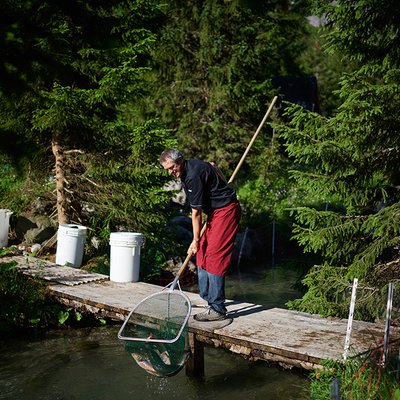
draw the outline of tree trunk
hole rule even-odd
[[[57,211],[58,221],[59,224],[65,224],[69,223],[69,219],[67,211],[67,203],[65,185],[66,185],[65,176],[64,163],[65,165],[65,158],[64,151],[60,143],[58,135],[54,135],[52,141],[52,151],[54,155],[55,159],[55,168],[56,190]]]

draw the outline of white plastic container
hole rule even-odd
[[[7,209],[0,209],[0,248],[9,246],[8,245],[9,224],[9,219],[13,212]]]
[[[77,267],[81,267],[84,251],[84,245],[86,240],[87,228],[83,226],[74,224],[61,224],[58,229],[57,236],[56,264]]]
[[[140,257],[141,247],[144,243],[144,237],[141,233],[123,232],[116,232],[110,234],[110,244],[111,248],[110,253],[110,280],[116,282],[124,283],[129,282],[135,282],[139,281],[140,271]]]

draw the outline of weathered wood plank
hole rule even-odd
[[[71,286],[96,281],[109,280],[107,275],[89,272],[76,268],[71,268],[55,264],[48,261],[29,256],[15,256],[13,257],[2,257],[1,262],[5,263],[10,261],[14,261],[18,263],[19,269],[23,274],[41,279],[46,281],[60,283]]]
[[[191,318],[189,322],[189,331],[198,335],[198,339],[216,346],[222,346],[232,351],[254,359],[264,359],[309,368],[313,368],[325,359],[340,359],[343,352],[346,330],[347,320],[327,319],[314,315],[276,308],[269,309],[262,306],[231,301],[227,301],[227,306],[229,314],[234,321],[226,326],[225,321],[214,323],[200,323]],[[72,287],[68,287],[61,285],[52,285],[50,289],[54,295],[60,298],[75,301],[75,305],[79,304],[91,307],[90,311],[108,312],[109,316],[121,319],[140,301],[147,296],[160,290],[160,287],[139,282],[120,284],[109,282],[93,283]],[[359,321],[354,321],[351,350],[353,354],[366,351],[373,346],[383,338],[384,330],[383,326]],[[200,306],[204,304],[197,294],[186,293],[194,304]],[[202,311],[201,307],[194,307],[192,314]]]
[[[221,346],[251,359],[257,359],[278,362],[286,366],[295,366],[308,369],[319,367],[324,359],[341,359],[344,347],[347,324],[347,319],[329,319],[314,315],[277,308],[273,308],[241,302],[227,300],[227,307],[231,320],[208,323],[201,323],[189,318],[189,332],[199,341],[217,346]],[[59,302],[116,319],[123,320],[135,305],[149,295],[161,291],[162,287],[141,282],[131,283],[116,283],[108,280],[94,281],[89,280],[75,285],[58,284],[50,277],[49,291]],[[362,353],[382,343],[385,326],[354,320],[350,354]],[[202,311],[205,303],[197,294],[185,292],[192,302],[192,315]],[[75,273],[65,271],[68,276]],[[49,276],[51,268],[44,275]]]

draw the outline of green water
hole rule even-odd
[[[183,370],[173,377],[167,378],[155,377],[142,370],[124,349],[123,345],[117,338],[118,325],[98,328],[58,331],[51,331],[39,339],[10,339],[0,341],[0,399],[15,400],[78,400],[161,399],[165,400],[182,399],[255,400],[259,399],[284,400],[300,400],[309,398],[307,389],[308,381],[306,373],[296,370],[285,370],[278,366],[264,362],[252,362],[225,350],[211,347],[205,347],[205,376],[201,379],[188,378]],[[291,286],[298,279],[300,272],[286,267],[266,268],[261,267],[251,271],[242,270],[233,272],[227,279],[227,297],[263,305],[283,307],[286,301],[296,297],[297,293]]]
[[[230,273],[226,279],[226,298],[250,303],[263,305],[269,307],[275,307],[286,308],[285,304],[290,300],[301,297],[301,293],[296,289],[297,285],[305,270],[301,266],[297,267],[296,264],[287,263],[272,267],[261,264],[251,267],[232,268]]]

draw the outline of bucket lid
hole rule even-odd
[[[75,224],[60,224],[59,227],[59,231],[60,231],[69,236],[86,236],[87,228],[87,227]]]
[[[110,234],[110,245],[125,246],[129,247],[131,246],[142,245],[144,242],[144,237],[143,235],[139,233],[129,232],[115,232]]]
[[[0,214],[3,214],[5,216],[10,216],[14,213],[11,210],[7,209],[0,209]]]

